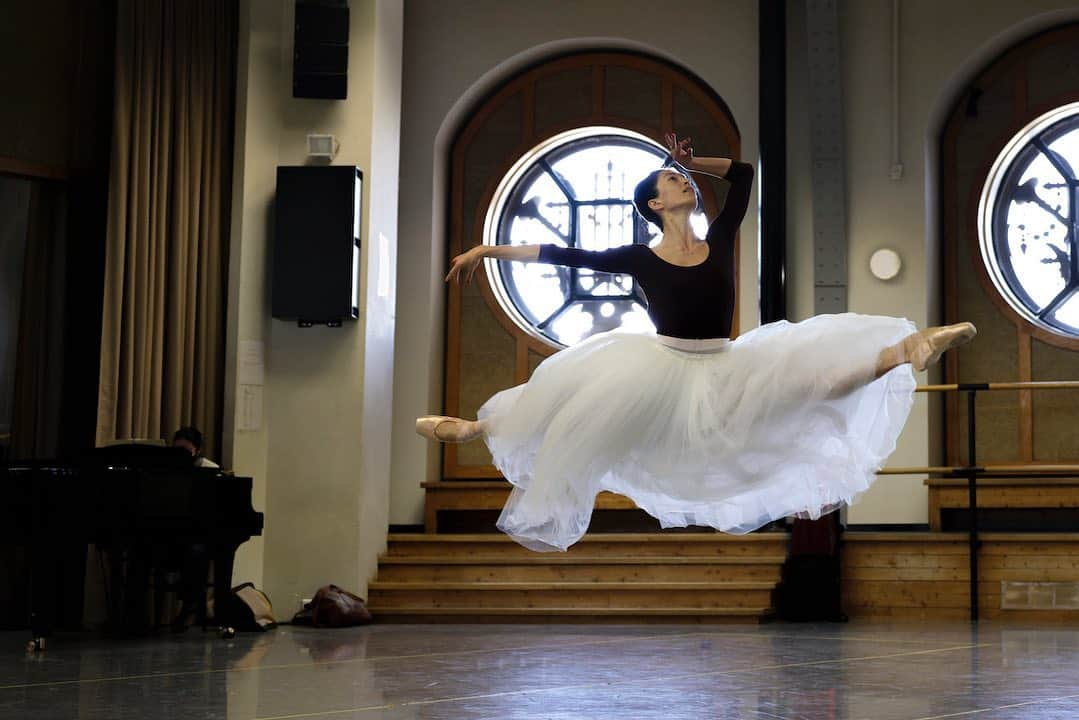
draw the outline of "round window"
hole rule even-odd
[[[632,243],[652,244],[659,239],[659,230],[636,214],[632,202],[634,187],[644,176],[660,167],[668,156],[665,148],[642,135],[617,128],[592,127],[557,135],[523,156],[501,182],[495,194],[485,222],[484,243],[492,245],[552,244],[600,251]],[[535,263],[506,262],[487,259],[486,271],[502,309],[527,333],[557,347],[570,346],[596,333],[622,328],[641,331],[655,329],[645,310],[646,297],[631,276]],[[699,212],[692,218],[696,231],[703,237],[707,225],[704,216]]]
[[[1078,217],[1076,207],[1079,184],[1076,172],[1079,167],[1079,103],[1061,107],[1040,117],[1015,136],[996,160],[985,185],[979,206],[979,232],[982,257],[999,292],[1014,309],[1031,323],[1060,335],[1079,336],[1079,255],[1076,251]]]

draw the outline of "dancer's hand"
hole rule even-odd
[[[481,263],[484,256],[483,254],[484,246],[481,245],[473,248],[453,258],[451,262],[451,266],[445,280],[447,282],[454,280],[467,284],[471,282],[474,275]]]
[[[676,133],[665,133],[665,143],[674,161],[688,169],[692,169],[694,161],[693,150],[691,143],[691,138],[685,138],[678,140]]]

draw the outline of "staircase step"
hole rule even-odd
[[[723,556],[744,557],[785,555],[789,537],[787,533],[759,533],[741,536],[733,536],[716,533],[597,533],[587,535],[564,553],[555,553],[556,556],[655,557],[710,557]],[[538,554],[519,545],[506,536],[498,534],[413,534],[393,534],[388,537],[389,544],[386,557],[421,556],[442,555],[456,557],[531,557]]]
[[[731,557],[701,557],[611,558],[538,554],[536,558],[484,557],[471,558],[385,557],[380,560],[378,580],[390,582],[702,582],[727,581],[778,581],[784,557],[780,556],[753,558]]]
[[[377,623],[453,622],[464,623],[588,623],[684,623],[688,622],[757,623],[772,614],[768,607],[712,607],[708,608],[684,607],[654,608],[630,607],[619,608],[599,607],[552,607],[543,609],[512,607],[405,608],[387,608],[372,605],[370,609]]]
[[[463,557],[457,556],[430,556],[414,555],[404,556],[384,554],[380,558],[380,565],[414,565],[437,564],[464,565],[649,565],[782,565],[786,558],[784,555],[742,557],[730,556],[674,556],[618,557],[561,553],[533,553],[529,556],[519,557],[509,557],[496,555]]]
[[[672,531],[655,533],[588,533],[579,540],[578,545],[596,542],[692,542],[751,543],[785,541],[790,537],[787,532],[759,532],[740,535],[735,535],[716,532],[692,532]],[[387,537],[389,542],[420,543],[436,541],[451,542],[461,542],[508,543],[516,545],[512,539],[500,533],[428,534],[424,533],[390,533]]]
[[[435,591],[474,590],[488,591],[531,590],[619,590],[650,591],[667,590],[769,590],[775,587],[775,583],[765,582],[643,582],[632,583],[612,582],[391,582],[375,581],[368,584],[371,591],[403,591],[421,589]]]
[[[661,583],[574,583],[569,587],[551,584],[545,587],[529,583],[475,584],[458,584],[415,586],[420,584],[401,583],[389,588],[374,583],[369,590],[369,604],[378,607],[418,607],[439,608],[462,607],[519,607],[523,608],[592,607],[610,608],[631,607],[664,608],[669,607],[766,607],[770,605],[773,583],[756,583],[764,587],[745,587],[746,583],[718,584],[687,584],[682,587]]]

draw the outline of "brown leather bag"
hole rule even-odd
[[[366,608],[362,599],[357,596],[334,585],[328,585],[319,589],[311,601],[312,623],[316,627],[343,627],[368,624],[372,621],[372,616]]]

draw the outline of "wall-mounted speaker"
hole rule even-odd
[[[361,216],[362,172],[355,166],[290,166],[277,168],[277,188],[275,204],[275,235],[273,249],[272,316],[279,319],[295,320],[302,326],[317,324],[340,325],[342,321],[357,319],[359,312],[359,279]]]
[[[342,99],[347,98],[347,80],[349,25],[349,8],[342,2],[298,0],[295,6],[293,85],[293,96],[299,98]]]

